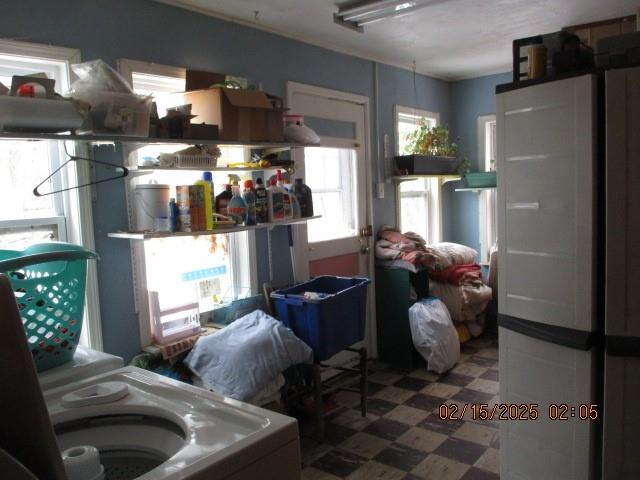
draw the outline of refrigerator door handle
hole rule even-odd
[[[505,207],[509,210],[539,210],[540,206],[540,202],[518,202],[514,203],[507,203],[507,207]]]

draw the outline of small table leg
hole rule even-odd
[[[324,438],[324,431],[325,427],[322,394],[322,389],[321,368],[318,363],[314,363],[313,368],[314,398],[314,407],[316,430],[315,428],[316,437],[319,442],[323,442]]]
[[[367,349],[363,347],[359,350],[360,358],[360,386],[361,400],[360,398],[361,413],[362,417],[366,417],[367,411],[368,380],[367,357]]]

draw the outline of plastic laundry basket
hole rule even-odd
[[[341,351],[364,339],[366,318],[367,286],[371,281],[366,278],[355,278],[328,276],[320,276],[310,281],[276,291],[271,294],[280,320],[313,349],[314,361],[324,361]],[[316,292],[318,298],[312,299],[303,297],[305,292]]]
[[[8,250],[0,250],[0,272],[8,276],[14,291],[28,343],[38,371],[42,371],[59,365],[71,360],[78,344],[82,325],[85,294],[87,259],[98,259],[97,254],[80,246],[61,242],[49,242],[34,245],[22,251]]]

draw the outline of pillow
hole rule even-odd
[[[469,247],[455,243],[446,242],[442,242],[431,245],[428,247],[437,258],[437,259],[433,267],[438,270],[444,269],[452,265],[473,264],[478,254],[477,251]]]
[[[295,363],[312,363],[313,355],[311,348],[295,336],[293,332],[277,320],[260,310],[248,314],[212,335],[200,337],[185,359],[185,364],[217,393],[242,401],[247,401],[254,397],[284,370]]]

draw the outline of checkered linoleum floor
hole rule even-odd
[[[350,392],[339,392],[336,399],[340,407],[326,419],[326,434],[324,443],[319,443],[310,436],[302,435],[303,480],[334,480],[338,479],[361,480],[412,480],[422,479],[445,480],[493,480],[499,478],[499,437],[497,421],[474,421],[469,418],[460,421],[440,420],[437,408],[443,403],[486,403],[490,405],[498,402],[498,360],[497,340],[490,338],[478,338],[463,345],[460,361],[456,367],[441,377],[422,368],[408,372],[394,371],[375,364],[370,369],[368,412],[366,419],[360,416],[358,395]]]

